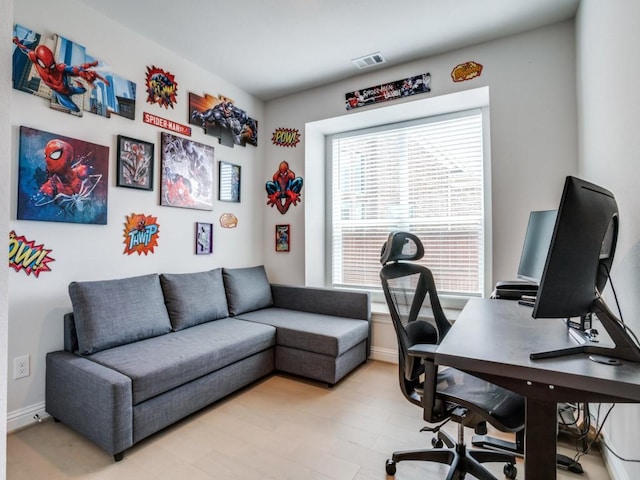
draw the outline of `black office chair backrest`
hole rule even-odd
[[[424,254],[423,245],[417,236],[406,232],[392,232],[383,246],[380,260],[383,265],[380,274],[381,282],[398,341],[400,365],[404,374],[401,384],[402,391],[409,400],[415,403],[420,401],[414,390],[419,386],[420,376],[425,372],[420,362],[408,355],[408,348],[416,344],[435,344],[440,342],[451,327],[441,307],[432,273],[427,267],[412,262],[420,259]]]

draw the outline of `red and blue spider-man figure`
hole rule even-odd
[[[81,110],[72,99],[72,95],[81,94],[87,91],[85,87],[80,81],[75,81],[75,85],[70,81],[70,77],[80,77],[92,85],[98,79],[109,85],[108,81],[96,72],[89,69],[98,65],[97,61],[82,64],[78,66],[72,66],[61,63],[56,63],[54,55],[50,48],[45,45],[38,45],[34,50],[20,42],[18,38],[14,36],[13,41],[22,52],[26,54],[29,59],[34,65],[38,74],[44,83],[50,87],[55,98],[62,106],[74,112],[78,112]]]
[[[303,179],[300,177],[296,177],[294,172],[289,169],[289,165],[286,161],[282,161],[279,165],[278,171],[274,173],[272,181],[266,182],[266,189],[268,197],[267,205],[276,206],[280,213],[285,214],[288,210],[291,204],[296,205],[300,200],[300,194],[303,184]]]

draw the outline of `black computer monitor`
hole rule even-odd
[[[616,201],[612,193],[598,186],[577,178],[569,176],[566,180],[553,231],[551,242],[540,282],[536,303],[533,312],[533,317],[552,318],[578,317],[592,312],[594,301],[604,289],[614,256],[618,229],[618,210]]]
[[[618,207],[613,194],[604,188],[569,175],[566,179],[555,224],[532,315],[536,318],[570,318],[595,313],[615,344],[615,348],[601,347],[588,344],[568,349],[532,354],[531,359],[545,358],[576,353],[589,353],[636,361],[640,361],[640,350],[622,322],[611,312],[602,298],[601,293],[606,285],[615,252],[619,223]]]
[[[541,280],[552,236],[557,215],[557,210],[546,210],[544,211],[532,211],[530,214],[517,273],[519,279],[526,280],[538,285]]]

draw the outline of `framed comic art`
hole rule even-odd
[[[290,224],[280,224],[275,226],[275,252],[290,252]]]
[[[120,135],[117,135],[117,174],[116,185],[120,187],[126,187],[153,191],[154,157],[154,144]]]
[[[219,161],[219,179],[218,200],[223,201],[239,203],[240,202],[241,180],[241,166],[222,161]]]
[[[214,147],[165,132],[161,133],[161,193],[160,205],[203,210],[213,210]]]
[[[213,227],[211,223],[206,223],[196,222],[195,249],[195,253],[198,255],[207,254],[211,254],[213,250],[213,237],[212,239],[213,231]]]

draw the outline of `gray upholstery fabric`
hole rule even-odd
[[[79,353],[87,354],[167,333],[172,329],[166,308],[158,274],[151,274],[137,277],[102,281],[72,282],[69,286],[69,293],[73,308]]]
[[[110,368],[131,378],[133,403],[135,405],[160,394],[254,354],[275,346],[275,327],[229,318],[225,319],[205,323],[166,335],[116,347],[93,354],[86,358]]]
[[[298,286],[271,284],[274,307],[293,310],[303,311],[340,317],[354,318],[364,320],[370,320],[371,315],[370,306],[370,296],[368,292],[325,288]]]
[[[234,316],[242,313],[272,306],[273,302],[270,285],[263,265],[255,267],[231,269],[224,268],[223,273],[228,305],[230,314]]]
[[[46,357],[46,387],[45,391],[46,411],[55,418],[63,422],[112,454],[119,453],[133,445],[132,416],[131,380],[122,374],[79,356],[65,351],[49,352]]]
[[[366,361],[366,342],[363,341],[340,356],[336,358],[330,356],[289,347],[281,346],[276,346],[276,369],[280,371],[302,376],[324,382],[331,385],[336,383],[357,366]]]
[[[282,346],[287,346],[310,352],[314,352],[335,357],[339,356],[357,344],[367,339],[369,330],[369,323],[363,320],[349,319],[312,313],[282,309],[274,307],[241,314],[237,318],[272,325],[277,328],[277,345]]]
[[[173,274],[160,274],[160,280],[165,302],[173,330],[176,331],[205,322],[227,317],[229,315],[221,268],[208,271],[195,273]]]
[[[133,425],[134,435],[134,443],[190,414],[271,373],[274,368],[274,349],[268,349],[249,357],[155,397],[134,407],[134,421]]]

